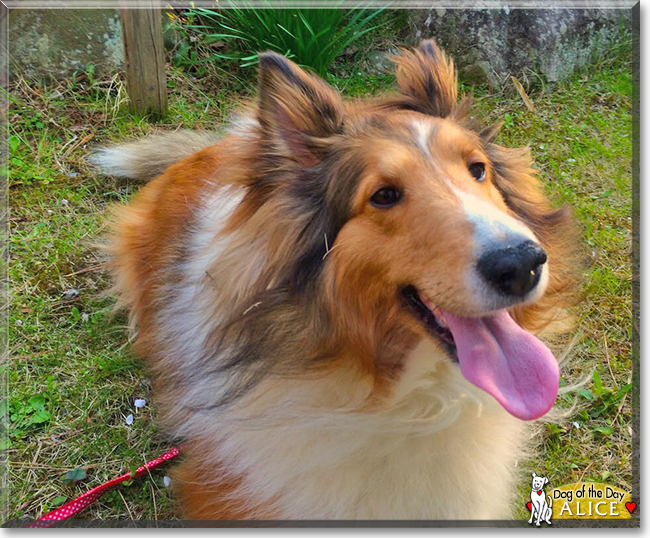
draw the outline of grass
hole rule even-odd
[[[13,88],[10,106],[10,193],[9,284],[12,299],[7,313],[10,332],[9,355],[0,368],[10,390],[0,405],[0,418],[7,429],[6,458],[3,520],[39,516],[83,492],[162,453],[172,444],[157,427],[146,369],[130,355],[125,317],[111,314],[112,300],[105,294],[109,283],[93,245],[102,234],[107,206],[128,199],[137,186],[93,174],[82,159],[92,145],[154,132],[152,124],[126,113],[123,87],[119,79],[97,80],[87,72],[66,86],[37,86],[21,81]],[[579,309],[578,336],[562,378],[568,384],[589,376],[581,391],[561,398],[560,405],[568,408],[576,401],[576,407],[565,419],[543,425],[536,459],[521,463],[522,471],[548,475],[553,486],[580,480],[605,481],[629,491],[631,480],[631,410],[628,386],[631,372],[631,60],[624,55],[589,69],[554,88],[530,94],[536,113],[529,112],[517,95],[494,95],[479,90],[476,111],[488,120],[506,119],[498,142],[509,145],[529,145],[550,197],[557,203],[571,206],[583,227],[583,244],[590,260],[584,283],[584,300]],[[84,512],[81,517],[101,519],[173,519],[174,503],[163,483],[164,469],[111,492]],[[214,127],[222,122],[238,97],[232,89],[209,89],[173,72],[170,77],[171,109],[162,129]],[[393,83],[389,75],[329,77],[329,81],[350,97],[382,92]],[[528,491],[528,480],[524,477],[521,487],[522,510]],[[135,398],[148,399],[144,409],[134,409]],[[136,418],[131,426],[125,419],[131,413]]]
[[[367,66],[375,67],[367,51],[395,51],[395,43],[406,37],[409,23],[405,11],[389,9],[369,10],[316,9],[298,10],[239,9],[217,10],[195,9],[170,12],[167,27],[177,42],[171,59],[175,66],[200,77],[220,72],[220,83],[224,84],[224,78],[249,81],[257,76],[258,51],[271,50],[283,54],[302,66],[324,76],[334,72],[344,77],[351,68],[357,67],[356,71],[368,71]]]
[[[382,11],[378,10],[309,9],[288,9],[250,8],[244,2],[243,7],[231,7],[225,11],[197,8],[185,12],[181,26],[202,36],[207,45],[218,43],[226,46],[226,51],[214,52],[207,58],[198,61],[205,62],[217,59],[238,60],[241,67],[255,66],[259,61],[257,52],[269,49],[286,56],[302,66],[309,67],[322,76],[326,75],[334,59],[353,42],[376,29],[369,24]]]

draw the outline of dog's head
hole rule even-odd
[[[550,482],[549,481],[547,477],[545,477],[537,476],[533,471],[532,476],[532,490],[535,491],[541,491],[545,485]]]
[[[256,203],[261,204],[272,197],[285,216],[283,233],[294,241],[278,240],[277,260],[292,259],[281,285],[300,291],[317,284],[329,307],[332,324],[328,329],[337,339],[346,339],[356,356],[365,357],[371,368],[396,373],[409,345],[421,338],[430,338],[451,361],[457,361],[465,377],[497,398],[513,415],[530,419],[549,411],[558,389],[558,365],[548,349],[520,326],[546,322],[568,280],[562,257],[570,219],[565,212],[552,210],[534,178],[527,151],[505,149],[493,142],[497,129],[478,130],[468,113],[469,98],[458,103],[455,66],[432,41],[424,41],[418,49],[396,56],[398,94],[374,100],[344,103],[337,91],[276,53],[260,55],[259,128],[259,178],[254,186]]]

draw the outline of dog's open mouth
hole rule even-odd
[[[430,335],[438,340],[453,361],[458,362],[457,348],[452,334],[440,310],[431,310],[422,299],[417,289],[413,286],[406,286],[402,291],[403,296],[407,306],[425,327]]]
[[[555,402],[559,385],[559,370],[557,362],[550,350],[538,339],[518,325],[506,310],[500,310],[481,317],[461,317],[435,307],[413,286],[406,286],[401,290],[406,307],[423,325],[427,331],[459,365],[462,374],[470,382],[493,396],[509,412],[520,419],[529,420],[537,418],[548,412]]]

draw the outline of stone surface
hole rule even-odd
[[[75,71],[85,71],[87,64],[92,64],[97,72],[112,72],[121,67],[124,56],[119,15],[117,10],[101,9],[84,9],[50,10],[28,9],[30,10],[11,10],[9,16],[9,36],[10,68],[12,73],[41,78],[46,77],[60,78],[69,75]]]
[[[412,28],[410,39],[414,45],[421,39],[432,37],[454,57],[464,80],[470,83],[486,82],[497,87],[503,85],[511,75],[533,78],[540,74],[545,81],[553,82],[563,79],[579,68],[601,57],[631,32],[631,10],[593,9],[486,9],[465,10],[437,8],[429,10],[414,10],[410,13]]]
[[[408,10],[411,45],[424,38],[433,37],[455,58],[464,81],[475,84],[486,82],[497,87],[507,81],[510,74],[534,78],[538,74],[550,82],[560,80],[603,54],[622,39],[622,34],[631,30],[631,10],[584,9],[436,9]],[[121,68],[124,58],[119,15],[116,9],[90,9],[48,10],[12,10],[9,15],[10,71],[30,77],[45,77],[62,78],[93,64],[97,73],[111,73]],[[374,51],[369,65],[380,73],[387,69],[386,51]]]

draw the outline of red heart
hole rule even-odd
[[[633,511],[634,511],[637,505],[635,502],[626,502],[625,505],[631,515]]]
[[[532,511],[532,504],[530,501],[526,503],[526,505],[529,511]]]

